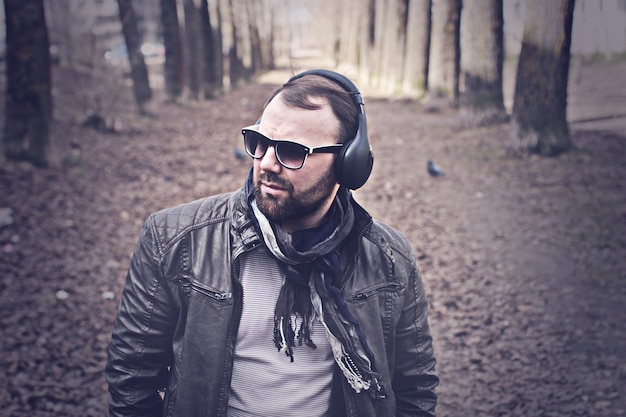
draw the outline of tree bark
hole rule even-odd
[[[407,36],[405,56],[403,86],[403,94],[409,97],[422,96],[427,88],[426,80],[427,81],[430,43],[431,21],[431,10],[432,0],[410,0],[408,7]]]
[[[207,0],[201,0],[200,9],[200,29],[204,40],[203,45],[203,61],[204,99],[210,99],[218,97],[223,93],[223,87],[222,72],[219,71],[218,62],[222,60],[222,55],[221,34],[218,39],[217,33],[211,20],[211,11]]]
[[[373,87],[380,88],[383,83],[383,45],[385,37],[384,32],[385,16],[388,11],[386,9],[387,4],[385,0],[375,0],[374,4],[372,4],[371,15],[373,28],[373,39],[370,57],[370,77],[369,82]]]
[[[392,94],[401,90],[403,75],[406,40],[407,18],[407,7],[406,0],[386,0],[385,13],[382,34],[383,38],[381,44],[382,49],[381,54],[382,58],[381,63],[381,86],[384,91]]]
[[[241,41],[239,33],[240,29],[239,25],[240,19],[237,19],[237,14],[235,11],[236,3],[232,0],[228,0],[229,15],[229,19],[231,26],[231,42],[229,52],[229,79],[231,88],[236,88],[242,84],[245,78],[245,70],[243,61],[240,54],[241,45]]]
[[[145,113],[145,105],[152,97],[152,92],[150,87],[147,68],[141,50],[142,41],[138,30],[137,19],[132,4],[132,0],[118,0],[119,13],[131,68],[131,75],[133,82],[133,91],[140,115]]]
[[[432,25],[428,80],[428,92],[431,97],[440,98],[447,98],[456,101],[458,97],[459,89],[460,45],[460,26],[461,0],[432,0]]]
[[[163,29],[163,35],[165,50],[165,62],[164,66],[165,84],[165,91],[168,99],[174,101],[178,99],[182,94],[184,82],[183,69],[184,60],[176,0],[160,0],[161,14],[161,21]]]
[[[184,16],[185,27],[186,63],[187,86],[189,91],[189,97],[194,100],[198,100],[200,94],[202,81],[203,67],[203,42],[201,29],[200,14],[199,8],[194,0],[183,0]]]
[[[215,78],[221,93],[224,89],[224,64],[223,41],[222,16],[222,9],[220,0],[211,0],[209,3],[211,14],[211,26],[214,34],[213,38],[215,44],[213,59],[215,74]]]
[[[363,2],[358,0],[345,0],[338,6],[342,9],[337,18],[342,19],[337,26],[338,31],[339,47],[337,58],[338,63],[350,66],[354,66],[358,64],[358,29],[360,9]]]
[[[257,2],[253,1],[246,1],[246,11],[249,30],[250,46],[250,68],[252,74],[256,74],[264,69],[263,66],[263,56],[259,26],[262,22],[263,17],[262,10],[258,6]]]
[[[513,140],[513,150],[518,153],[533,153],[546,156],[553,156],[568,150],[572,147],[566,116],[567,92],[572,24],[574,0],[530,0],[527,5],[523,36],[515,87],[511,132]]]
[[[460,94],[460,101],[462,117],[466,125],[475,126],[487,125],[507,121],[508,117],[504,106],[503,89],[503,58],[504,54],[503,37],[503,5],[502,0],[472,0],[464,4],[461,20],[461,67],[463,88]]]
[[[273,8],[271,0],[265,0],[263,3],[263,15],[265,16],[264,23],[265,27],[264,34],[264,40],[262,43],[262,47],[264,68],[271,70],[276,69],[274,49],[275,35],[275,23],[276,19],[272,9]]]
[[[4,153],[7,158],[13,160],[27,160],[38,166],[44,167],[55,161],[50,161],[50,127],[52,119],[51,71],[49,44],[43,0],[24,1],[20,0],[4,0],[6,23],[6,59],[7,81],[5,104]]]
[[[372,73],[372,63],[374,59],[374,51],[376,32],[376,17],[376,0],[364,0],[359,3],[360,13],[359,17],[360,21],[360,27],[358,51],[359,57],[358,62],[360,79],[367,83],[371,83]]]

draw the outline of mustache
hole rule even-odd
[[[259,186],[261,182],[266,182],[275,184],[278,186],[287,190],[292,190],[292,185],[288,181],[280,177],[276,174],[272,172],[260,172],[257,183]]]

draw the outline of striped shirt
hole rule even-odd
[[[268,416],[318,416],[322,417],[328,414],[330,391],[334,362],[331,349],[320,321],[316,318],[312,324],[311,337],[317,348],[312,349],[304,345],[294,347],[294,362],[286,355],[278,351],[273,341],[274,318],[274,309],[284,278],[277,261],[263,247],[243,255],[241,263],[241,280],[243,287],[243,311],[236,342],[233,370],[229,403],[229,417]]]

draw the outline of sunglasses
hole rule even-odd
[[[302,168],[308,156],[315,153],[337,153],[343,146],[343,144],[338,144],[312,148],[306,146],[295,142],[283,140],[274,140],[264,135],[253,129],[254,125],[242,129],[245,149],[248,155],[255,159],[261,159],[266,153],[269,146],[273,147],[277,160],[283,167],[296,170]]]

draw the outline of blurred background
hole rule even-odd
[[[102,374],[114,316],[132,251],[144,218],[158,209],[240,187],[251,161],[242,157],[240,128],[256,121],[269,94],[292,73],[315,66],[334,69],[355,80],[366,98],[369,134],[377,156],[372,176],[355,195],[374,216],[404,232],[414,246],[427,289],[440,376],[439,416],[546,416],[613,417],[626,415],[626,180],[626,0],[241,0],[3,0],[0,10],[0,130],[4,133],[0,163],[0,333],[0,416],[106,416],[107,392]],[[506,151],[513,138],[531,154],[515,159]],[[432,157],[446,174],[434,176],[426,169]]]
[[[394,2],[388,1],[278,0],[210,0],[204,3],[209,9],[210,28],[215,35],[208,40],[219,46],[225,62],[235,59],[240,61],[242,77],[276,67],[284,66],[303,55],[322,58],[327,65],[349,67],[360,82],[383,88],[389,93],[419,94],[423,86],[417,88],[418,92],[400,88],[402,80],[372,56],[368,66],[357,37],[364,31],[373,31],[374,23],[363,25],[365,12],[381,20],[382,13],[376,13],[376,8],[403,8],[395,18],[376,22],[376,33],[368,33],[373,49],[383,31],[398,32],[407,24],[409,1]],[[44,2],[52,61],[66,66],[96,68],[112,65],[128,65],[128,57],[117,0],[56,0]],[[577,60],[610,60],[626,53],[626,0],[579,0],[575,2],[570,54]],[[162,63],[165,56],[163,19],[161,15],[162,7],[157,0],[132,0],[140,41],[140,50],[148,64]],[[503,0],[504,53],[506,57],[518,56],[521,47],[526,0]],[[191,0],[169,1],[176,6],[182,35],[189,38],[198,36],[204,28],[193,28],[193,18],[184,14],[198,14],[203,2]],[[4,7],[0,7],[0,53],[3,59],[6,47]],[[154,74],[150,82],[156,86],[164,81]],[[187,40],[187,54],[194,54],[193,47]],[[228,70],[224,81],[229,82]],[[197,45],[194,53],[201,53]],[[187,58],[187,66],[193,61]]]

